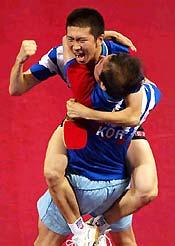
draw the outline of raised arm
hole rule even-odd
[[[131,40],[127,37],[120,33],[115,31],[105,31],[105,38],[109,39],[111,38],[115,38],[117,42],[118,42],[129,47],[131,50],[135,51],[137,50],[135,46]]]
[[[39,83],[39,82],[32,74],[30,70],[28,70],[25,72],[23,72],[23,68],[24,64],[29,58],[31,56],[35,54],[37,49],[37,46],[35,41],[33,40],[24,40],[22,43],[20,50],[16,58],[15,64],[13,66],[11,70],[10,79],[9,91],[10,95],[14,96],[18,96],[26,92],[30,89],[35,85]]]
[[[112,112],[107,112],[95,110],[87,107],[79,103],[72,101],[74,100],[69,100],[67,103],[67,113],[69,117],[74,118],[84,118],[89,120],[93,120],[112,123],[124,126],[135,126],[139,124],[141,114],[142,102],[142,89],[141,89],[136,93],[132,93],[125,99],[126,107],[126,108],[120,111]]]

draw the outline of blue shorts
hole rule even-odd
[[[78,202],[81,214],[83,215],[90,214],[94,217],[103,214],[106,210],[110,208],[113,203],[119,198],[129,185],[129,179],[122,180],[102,181],[92,181],[85,177],[72,174],[66,176],[67,177],[74,189]],[[54,203],[48,190],[38,201],[37,205],[40,219],[50,230],[56,233],[63,235],[67,235],[71,233],[69,228],[65,220],[57,207]],[[132,214],[119,220],[115,223],[111,225],[111,230],[115,231],[125,230],[132,225]]]

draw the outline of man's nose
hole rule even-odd
[[[73,46],[73,50],[76,51],[80,50],[81,48],[80,44],[78,42],[74,42]]]

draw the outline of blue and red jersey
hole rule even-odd
[[[63,46],[61,45],[51,49],[50,51],[41,58],[39,62],[30,67],[30,70],[34,76],[36,78],[40,81],[42,81],[48,79],[48,78],[58,74],[59,75],[67,82],[65,77],[64,74],[64,67],[63,50]],[[127,47],[115,42],[114,42],[110,40],[104,40],[102,44],[101,55],[105,56],[111,54],[115,54],[121,52],[129,52],[129,50]]]
[[[93,180],[103,180],[124,179],[128,177],[126,165],[126,155],[128,147],[133,136],[138,127],[145,121],[149,113],[156,105],[160,99],[160,92],[156,85],[149,81],[143,83],[143,88],[142,111],[140,119],[140,124],[136,127],[122,127],[115,124],[96,122],[98,121],[87,121],[86,127],[88,134],[88,140],[86,145],[84,148],[77,150],[68,150],[67,152],[69,161],[68,172],[79,174]],[[100,87],[95,81],[92,73],[86,65],[78,64],[74,58],[66,64],[66,73],[72,88],[74,95],[77,100],[85,105],[98,110],[111,112],[124,109],[126,105],[124,99],[117,101],[112,98],[104,91]]]
[[[69,166],[68,172],[75,172],[94,180],[101,180],[122,179],[128,176],[125,165],[125,159],[128,146],[136,128],[129,128],[131,127],[124,128],[108,123],[100,123],[89,121],[88,124],[88,141],[85,148],[78,150],[68,150]],[[74,95],[78,100],[80,102],[95,109],[106,111],[121,110],[125,107],[124,100],[117,102],[108,96],[95,82],[92,75],[89,71],[85,69],[83,71],[83,66],[77,68],[75,79],[71,80],[71,85]],[[42,81],[57,74],[61,76],[68,84],[70,84],[65,77],[64,71],[63,46],[58,46],[53,48],[45,55],[41,59],[38,63],[33,65],[30,69],[33,75],[40,81]],[[145,87],[145,93],[143,97],[143,105],[141,123],[142,123],[149,112],[158,102],[160,94],[157,88],[154,84],[148,83],[144,85]],[[115,54],[121,52],[129,52],[128,48],[115,42],[106,39],[102,44],[102,51],[101,55],[105,56],[111,54]],[[82,84],[82,78],[85,78]]]

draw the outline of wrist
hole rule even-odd
[[[26,61],[19,56],[17,56],[16,59],[16,64],[21,65],[23,65],[25,62]]]
[[[100,118],[101,114],[100,115],[101,112],[100,111],[92,109],[89,109],[88,114],[87,113],[88,118],[86,119],[93,120],[99,120],[101,117]]]
[[[94,110],[93,110],[90,108],[88,108],[86,112],[86,119],[89,120],[94,120]]]

